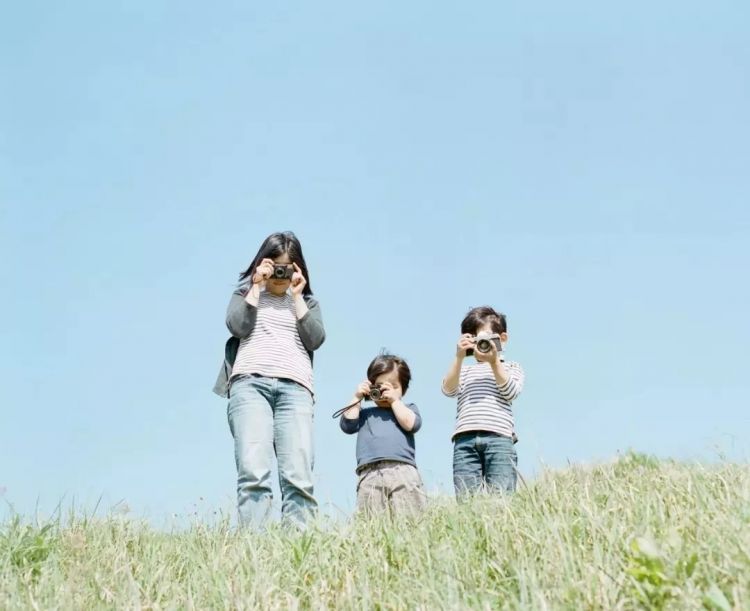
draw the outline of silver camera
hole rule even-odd
[[[498,353],[502,352],[502,347],[500,337],[498,334],[494,333],[491,334],[487,333],[478,333],[474,339],[475,349],[480,353],[485,354],[490,352],[493,344],[494,344]],[[469,348],[466,352],[467,356],[473,355],[474,350]]]

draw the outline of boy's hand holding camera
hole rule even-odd
[[[490,341],[488,350],[483,352],[477,348],[474,353],[476,360],[481,363],[485,362],[490,364],[496,381],[499,386],[502,386],[506,384],[509,378],[505,369],[503,360],[501,357],[496,344],[494,341]]]
[[[480,332],[476,336],[466,332],[460,336],[456,346],[456,358],[443,382],[443,388],[447,391],[453,391],[458,387],[461,367],[464,358],[472,354],[478,363],[490,363],[496,382],[500,387],[506,384],[509,378],[505,369],[501,355],[501,342],[505,334],[501,335],[484,332]]]
[[[499,353],[495,342],[490,341],[486,342],[487,347],[482,352],[478,347],[474,349],[474,356],[478,362],[486,362],[491,364],[499,360]],[[475,338],[475,346],[477,342]]]
[[[456,355],[457,359],[462,359],[468,356],[468,351],[473,350],[475,344],[474,340],[474,336],[468,333],[466,333],[461,335],[457,344]]]

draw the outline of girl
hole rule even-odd
[[[357,433],[357,510],[369,514],[385,512],[391,515],[412,515],[424,508],[426,499],[421,479],[416,467],[414,435],[421,427],[421,417],[416,405],[402,402],[402,397],[408,389],[411,376],[407,363],[395,355],[379,355],[368,366],[367,379],[358,386],[351,403],[342,413],[339,426],[347,434]],[[373,399],[375,407],[361,408],[361,402],[367,398]]]
[[[469,311],[461,324],[462,334],[457,343],[455,357],[443,381],[442,390],[448,396],[457,398],[456,424],[452,439],[454,443],[453,466],[454,488],[458,497],[481,490],[513,492],[516,488],[517,472],[517,455],[514,447],[515,429],[512,405],[523,389],[524,371],[518,362],[505,362],[503,348],[508,339],[506,317],[489,306],[481,306]],[[475,361],[467,364],[463,360],[473,352]]]
[[[241,526],[263,527],[269,516],[272,500],[270,477],[274,452],[277,458],[282,499],[282,517],[302,527],[317,506],[313,493],[313,352],[323,343],[325,336],[319,305],[312,295],[308,272],[299,240],[292,232],[270,234],[264,241],[251,264],[240,276],[240,282],[229,302],[226,323],[232,336],[225,346],[225,361],[214,391],[229,398],[228,419],[234,442],[238,482],[237,487],[239,522]]]

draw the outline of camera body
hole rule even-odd
[[[381,400],[383,396],[383,389],[378,385],[371,385],[369,394],[365,398],[375,401]]]
[[[294,272],[292,266],[285,264],[274,264],[272,273],[271,278],[281,280],[291,279]]]
[[[478,333],[472,342],[474,342],[476,351],[480,353],[485,354],[490,352],[493,344],[494,344],[498,353],[502,353],[502,346],[499,334],[493,333]],[[474,349],[466,349],[466,355],[470,356],[474,354]]]

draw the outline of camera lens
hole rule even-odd
[[[486,353],[490,352],[491,348],[490,340],[486,339],[482,339],[477,342],[476,347],[477,350],[482,353]]]
[[[372,400],[380,400],[382,396],[382,393],[379,387],[372,387],[370,391],[370,396]]]

